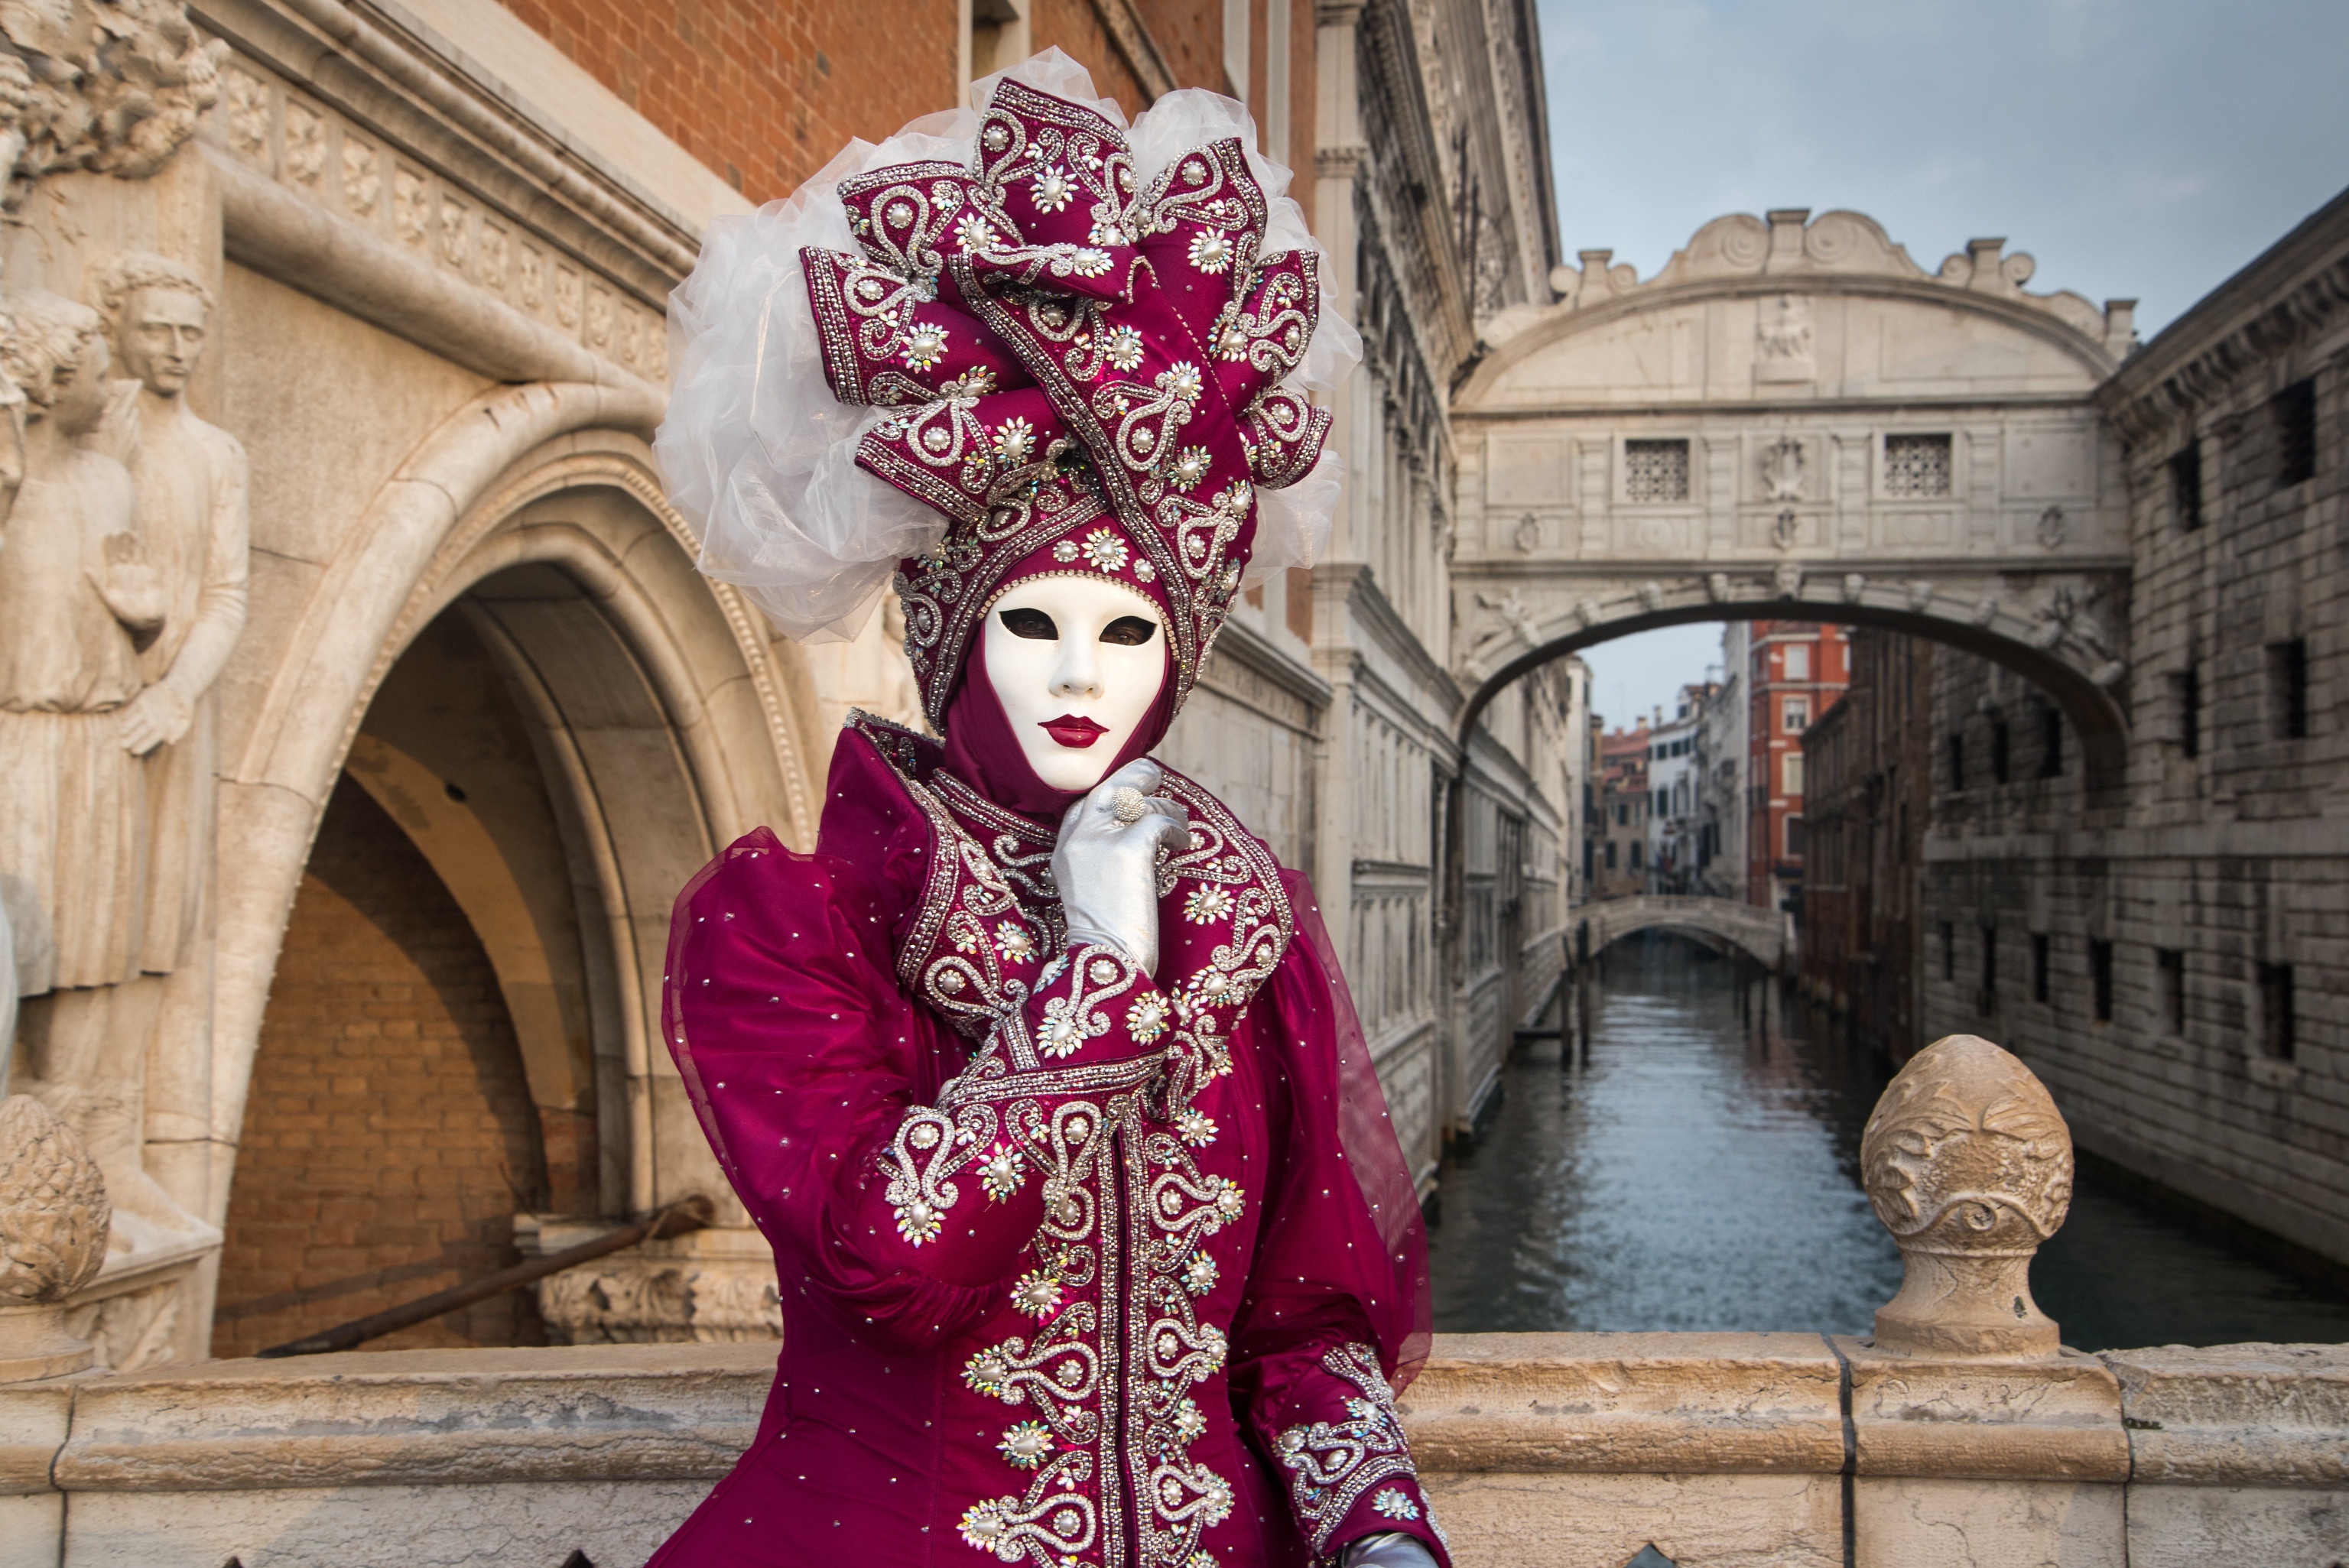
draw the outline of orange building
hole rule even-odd
[[[1747,811],[1748,899],[1761,907],[1800,913],[1804,853],[1805,761],[1802,732],[1837,703],[1849,686],[1849,634],[1847,628],[1794,622],[1754,621],[1746,628],[1748,703]]]

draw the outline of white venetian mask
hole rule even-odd
[[[1134,590],[1103,578],[1055,576],[1027,580],[1008,590],[988,610],[985,631],[985,669],[1023,754],[1037,777],[1055,789],[1089,790],[1104,776],[1156,701],[1166,676],[1164,617],[1158,606]]]

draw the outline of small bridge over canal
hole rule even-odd
[[[1773,972],[1784,973],[1792,966],[1796,949],[1792,914],[1725,899],[1701,895],[1641,894],[1599,901],[1581,906],[1576,914],[1574,943],[1578,958],[1594,958],[1614,942],[1637,932],[1654,929],[1672,930],[1702,935],[1737,948]]]

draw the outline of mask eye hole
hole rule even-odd
[[[1049,614],[1034,608],[1012,608],[999,612],[1002,623],[1015,636],[1034,640],[1058,640],[1059,634],[1056,624]]]
[[[1121,645],[1140,645],[1149,643],[1158,628],[1150,621],[1142,617],[1128,615],[1112,620],[1102,632],[1100,640],[1104,643]]]

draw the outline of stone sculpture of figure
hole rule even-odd
[[[204,343],[212,296],[190,269],[160,256],[136,253],[121,256],[98,274],[94,293],[119,367],[134,378],[112,384],[108,418],[97,443],[127,466],[138,493],[137,532],[166,596],[163,627],[140,656],[145,685],[121,715],[122,746],[150,758],[150,840],[140,967],[148,974],[170,974],[187,963],[212,861],[218,748],[215,686],[245,622],[248,571],[248,468],[242,444],[188,408],[185,393]]]
[[[167,587],[139,541],[132,480],[116,459],[77,443],[98,428],[106,413],[109,356],[96,311],[38,292],[12,300],[0,365],[27,398],[24,478],[0,538],[0,887],[19,926],[17,989],[32,999],[19,1016],[24,1060],[36,1092],[78,1129],[115,1191],[140,1207],[143,1054],[159,988],[139,980],[149,839],[145,764],[123,744],[125,718],[142,689],[141,648],[151,646],[166,618]]]

